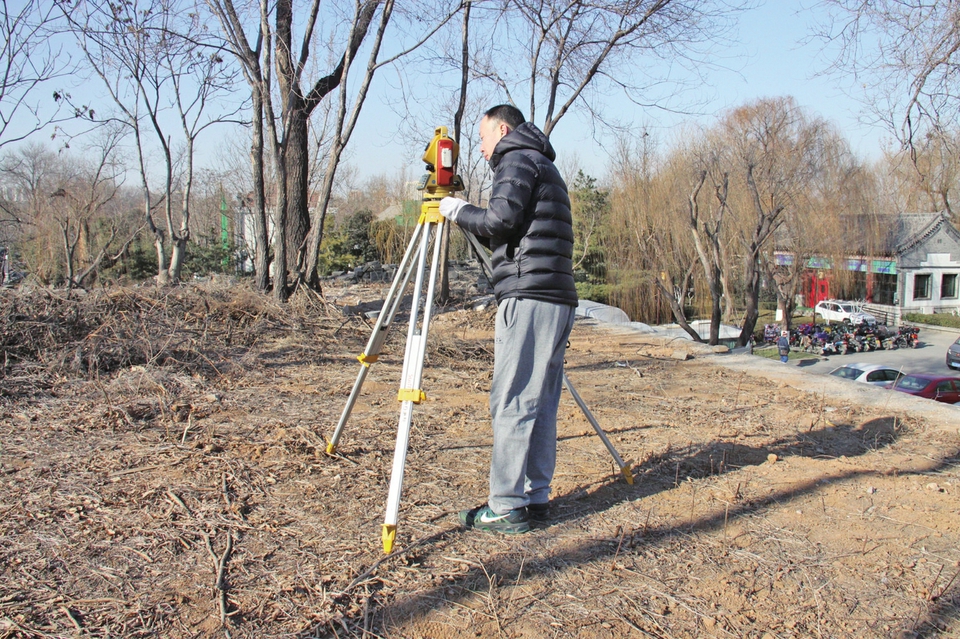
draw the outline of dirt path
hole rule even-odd
[[[960,536],[957,410],[907,398],[863,400],[863,390],[833,393],[763,360],[696,356],[687,362],[671,358],[674,347],[579,320],[572,334],[567,373],[623,457],[634,463],[635,483],[628,486],[575,404],[566,393],[561,407],[559,457],[551,522],[524,536],[505,537],[460,530],[455,511],[483,502],[490,438],[486,405],[492,359],[492,311],[455,310],[436,315],[423,387],[429,399],[416,408],[395,555],[382,557],[380,530],[394,444],[403,331],[395,331],[371,373],[335,457],[323,452],[356,375],[369,326],[309,307],[274,315],[209,295],[179,325],[213,369],[146,362],[87,377],[67,375],[2,397],[0,416],[0,637],[82,636],[245,637],[960,637]],[[336,304],[370,297],[369,291],[343,292]]]

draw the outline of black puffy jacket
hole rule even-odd
[[[574,282],[572,260],[574,240],[570,202],[566,185],[553,162],[556,154],[547,137],[532,123],[524,123],[498,141],[489,161],[495,175],[487,209],[469,205],[460,208],[456,223],[480,238],[486,238],[492,251],[493,283],[498,302],[510,297],[534,299],[574,306],[579,302]]]

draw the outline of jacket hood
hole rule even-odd
[[[511,151],[527,149],[539,152],[552,162],[556,159],[555,151],[546,135],[537,127],[529,122],[524,122],[501,139],[496,146],[490,160],[491,167],[495,169],[504,155]]]

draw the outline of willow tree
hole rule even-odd
[[[691,236],[686,224],[688,195],[691,187],[689,169],[679,153],[661,160],[648,136],[644,135],[637,150],[621,144],[611,177],[610,216],[606,228],[607,240],[605,244],[606,262],[612,266],[606,271],[611,284],[610,301],[626,311],[631,318],[649,323],[661,323],[671,317],[695,340],[700,341],[700,335],[689,325],[687,309],[693,298],[698,260]]]

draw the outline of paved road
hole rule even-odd
[[[920,344],[914,349],[908,348],[822,357],[818,359],[791,360],[786,366],[797,366],[816,374],[827,374],[832,370],[847,363],[862,362],[872,364],[882,364],[900,368],[906,373],[931,373],[948,375],[953,374],[960,377],[960,371],[953,371],[946,367],[944,360],[946,349],[960,336],[960,332],[929,329],[924,328],[919,332]]]

